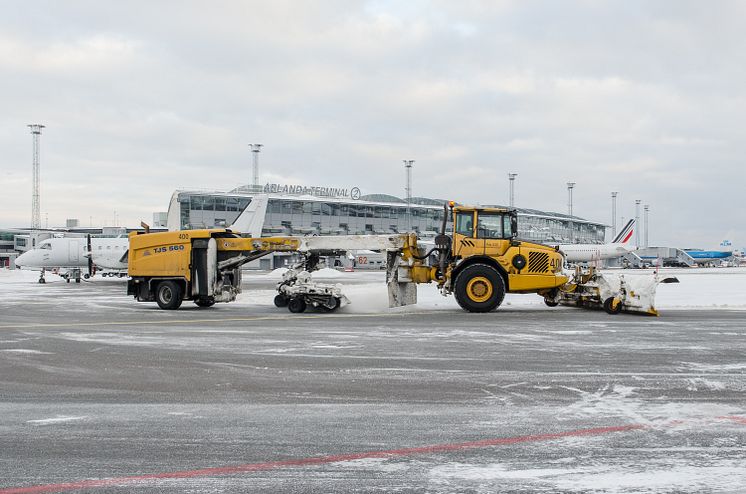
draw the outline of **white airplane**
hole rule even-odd
[[[47,270],[59,274],[69,282],[71,278],[79,283],[83,269],[88,269],[84,276],[86,279],[94,274],[97,268],[121,272],[127,269],[128,238],[123,236],[112,238],[101,238],[88,236],[87,238],[75,237],[50,238],[43,241],[35,249],[27,251],[16,258],[15,263],[20,269],[36,270],[40,271],[39,283],[45,283],[44,275]],[[109,275],[114,276],[114,272]]]
[[[634,232],[635,219],[631,219],[612,241],[611,243],[601,244],[562,244],[558,246],[560,251],[565,255],[566,262],[586,262],[617,258],[631,251],[635,250],[639,247],[627,245]]]

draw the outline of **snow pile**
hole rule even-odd
[[[318,270],[311,273],[313,279],[327,279],[344,277],[345,273],[339,271],[334,269],[328,268],[323,268]]]
[[[265,279],[269,279],[276,280],[280,281],[285,273],[290,270],[287,268],[281,267],[267,273],[258,275]]]

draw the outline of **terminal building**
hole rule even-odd
[[[433,236],[439,232],[443,219],[445,200],[420,197],[415,197],[408,203],[403,199],[387,194],[361,194],[359,187],[346,188],[272,184],[257,187],[242,186],[230,191],[178,190],[172,194],[167,213],[154,213],[152,230],[166,229],[170,230],[229,227],[254,198],[260,195],[267,198],[266,207],[256,213],[263,215],[262,235],[349,235],[401,233],[413,231],[422,237]],[[519,237],[525,240],[549,244],[572,243],[604,243],[606,225],[574,216],[517,207],[518,214]],[[55,235],[74,235],[115,236],[127,234],[128,228],[82,228],[71,222],[66,229],[41,230],[13,229],[0,231],[0,267],[14,268],[13,262],[20,253],[33,248],[41,241]],[[259,263],[252,263],[252,267],[268,268],[282,265],[277,255],[273,255],[274,262],[266,259]],[[498,205],[483,206],[506,207]]]
[[[189,190],[177,190],[172,194],[167,215],[168,230],[209,228],[230,226],[257,194],[266,194],[268,198],[262,230],[262,236],[283,235],[342,235],[403,233],[411,230],[422,236],[435,235],[440,229],[443,218],[445,200],[420,197],[412,198],[410,204],[400,198],[385,194],[361,194],[359,188],[313,187],[277,184],[268,184],[260,187],[243,186],[228,192]],[[519,218],[519,238],[542,243],[604,243],[606,225],[574,216],[517,207]],[[484,206],[505,207],[498,205]]]

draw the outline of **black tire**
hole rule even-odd
[[[210,307],[214,305],[215,304],[215,300],[210,298],[202,298],[194,300],[194,303],[199,307],[205,308],[206,307]]]
[[[174,310],[179,308],[182,302],[182,290],[180,284],[171,280],[167,280],[158,284],[156,288],[156,302],[161,309],[168,310]]]
[[[611,315],[618,314],[622,311],[622,306],[621,302],[617,304],[616,308],[613,308],[612,306],[614,299],[613,297],[609,297],[604,301],[603,306],[604,311]]]
[[[341,301],[340,299],[336,297],[332,297],[330,300],[330,306],[323,305],[319,305],[319,306],[323,311],[328,312],[332,312],[336,310],[340,307]]]
[[[43,284],[47,283],[45,282],[47,281],[43,278],[40,278],[38,281],[38,283]]]
[[[544,301],[547,306],[551,307],[555,307],[559,305],[559,301],[556,301],[552,299],[549,299],[545,298]]]
[[[282,294],[279,294],[274,297],[274,305],[279,308],[287,307],[289,302],[288,297]]]
[[[485,264],[477,263],[466,267],[456,275],[454,293],[457,301],[462,308],[470,312],[489,312],[499,307],[505,297],[505,284],[499,272],[494,268]]]
[[[301,313],[305,311],[307,306],[306,302],[301,298],[297,297],[289,300],[288,303],[288,310],[293,313]]]

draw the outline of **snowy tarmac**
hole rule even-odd
[[[659,318],[548,307],[535,295],[509,295],[500,310],[489,314],[469,314],[429,286],[421,287],[418,306],[388,310],[383,272],[321,273],[325,281],[343,283],[352,304],[332,314],[310,312],[296,316],[271,305],[277,273],[247,275],[239,302],[201,310],[187,301],[179,311],[164,311],[126,296],[126,281],[100,278],[77,285],[49,275],[47,285],[36,284],[36,273],[0,271],[0,494],[15,492],[191,492],[744,492],[746,473],[746,268],[671,270],[682,282],[658,287]]]

